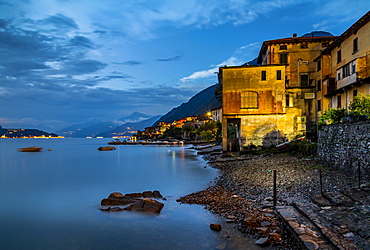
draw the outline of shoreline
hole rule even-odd
[[[208,166],[218,169],[218,176],[207,189],[184,196],[177,200],[181,203],[202,205],[208,210],[218,216],[225,218],[227,223],[231,223],[244,234],[250,235],[258,239],[268,239],[261,243],[262,246],[267,245],[276,249],[297,249],[298,244],[291,234],[286,229],[281,220],[272,208],[273,186],[272,170],[277,170],[277,206],[288,205],[298,199],[308,199],[313,195],[320,193],[319,169],[322,169],[323,179],[323,190],[328,191],[336,191],[340,189],[348,189],[354,186],[355,180],[352,176],[333,170],[320,168],[314,158],[304,158],[283,154],[278,155],[267,154],[238,157],[234,161],[230,158],[221,158],[217,156],[204,155],[203,158],[208,162]]]

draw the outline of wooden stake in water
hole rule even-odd
[[[277,203],[276,198],[277,194],[276,196],[277,192],[276,177],[276,170],[273,170],[273,207],[275,208]]]

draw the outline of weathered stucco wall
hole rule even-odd
[[[329,166],[341,169],[357,171],[359,165],[363,171],[370,172],[370,122],[358,122],[360,123],[355,123],[332,125],[322,127],[319,131],[318,156],[321,161],[328,164]]]

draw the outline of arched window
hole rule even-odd
[[[258,93],[256,92],[251,91],[241,92],[241,108],[250,109],[258,109]]]

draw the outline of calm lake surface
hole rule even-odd
[[[207,164],[191,150],[181,147],[129,145],[116,146],[117,151],[97,151],[98,146],[105,146],[110,139],[0,139],[0,249],[173,249],[259,249],[253,244],[254,240],[243,237],[221,218],[216,217],[201,206],[180,204],[175,201],[180,197],[203,189],[217,176],[217,171],[210,167],[204,168]],[[109,213],[100,211],[100,201],[113,192],[127,193],[148,191],[159,190],[167,200],[162,201],[165,205],[159,216],[145,215],[127,211]],[[42,152],[33,153],[17,152],[18,147],[39,146],[43,148]],[[209,229],[211,223],[223,224],[224,229],[219,234]]]

